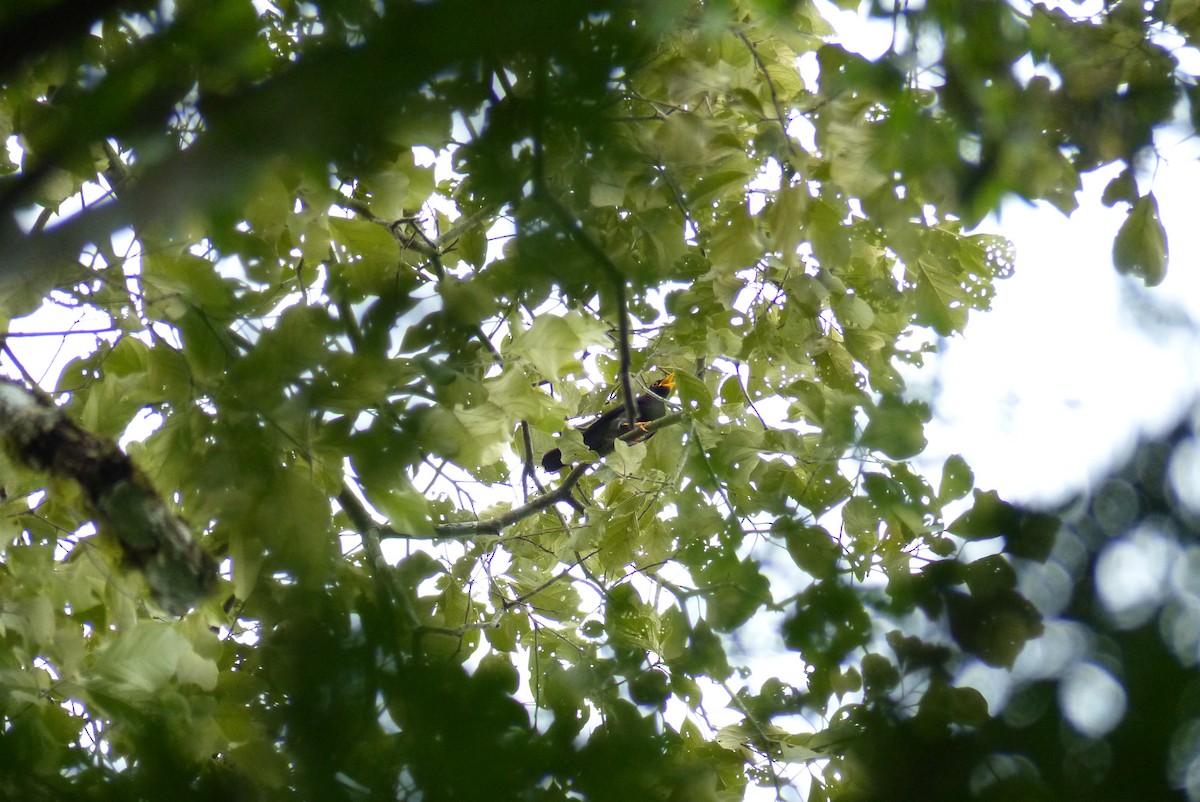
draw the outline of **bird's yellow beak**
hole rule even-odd
[[[672,371],[657,383],[666,388],[670,391],[673,391],[676,387],[675,375]]]

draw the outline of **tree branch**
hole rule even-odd
[[[574,487],[590,468],[592,463],[585,463],[574,467],[557,488],[503,514],[492,518],[478,521],[455,522],[434,526],[438,537],[447,538],[459,538],[482,534],[499,535],[503,529],[560,501],[567,501]]]
[[[787,120],[780,101],[775,84],[768,71],[766,65],[754,45],[742,31],[736,34],[747,46],[758,69],[766,82],[776,114],[776,119],[782,130],[784,137],[793,156],[797,156],[797,148],[787,130]]]
[[[505,513],[488,519],[440,524],[434,527],[436,538],[464,538],[480,534],[499,535],[506,528],[560,501],[569,501],[572,489],[595,463],[589,462],[578,465],[572,469],[557,488]],[[686,419],[689,414],[681,411],[655,420],[622,435],[618,439],[629,443],[643,440],[658,430]],[[417,536],[398,533],[386,534],[382,536],[413,538]]]
[[[141,570],[157,602],[173,614],[183,614],[210,592],[216,583],[216,565],[188,527],[158,495],[150,481],[112,441],[84,429],[46,399],[12,380],[0,380],[0,437],[26,466],[78,482],[98,523],[116,539],[127,563]]]

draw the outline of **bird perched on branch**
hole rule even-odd
[[[598,455],[603,456],[613,452],[615,440],[630,430],[625,405],[621,404],[615,408],[607,411],[594,421],[580,428],[584,444]],[[665,398],[675,389],[675,373],[670,373],[649,388],[649,392],[643,394],[635,400],[636,413],[635,417],[638,428],[644,428],[647,423],[662,417],[666,414]],[[548,471],[558,471],[565,467],[560,449],[556,448],[546,453],[542,460],[542,467]]]

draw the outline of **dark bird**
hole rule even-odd
[[[630,430],[625,405],[621,404],[615,408],[607,411],[594,421],[580,428],[584,444],[598,455],[603,456],[613,452],[615,440]],[[662,417],[666,414],[665,398],[675,389],[675,375],[671,373],[650,387],[648,392],[635,399],[637,425],[642,428],[647,423]],[[560,449],[556,448],[546,453],[542,460],[542,467],[548,471],[558,471],[565,467]]]

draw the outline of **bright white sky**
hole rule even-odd
[[[1144,289],[1139,280],[1119,276],[1111,265],[1112,240],[1125,215],[1125,203],[1111,210],[1098,203],[1099,193],[1116,171],[1085,177],[1080,209],[1069,220],[1048,204],[1006,203],[1001,218],[991,225],[1014,241],[1018,253],[1014,277],[999,283],[992,311],[972,317],[963,336],[949,342],[941,359],[919,380],[936,383],[934,419],[926,430],[931,443],[925,458],[935,460],[956,452],[964,455],[975,472],[978,487],[998,490],[1008,499],[1059,501],[1127,455],[1140,433],[1159,433],[1188,411],[1200,387],[1200,276],[1197,272],[1200,232],[1195,222],[1200,206],[1200,167],[1196,146],[1169,132],[1160,138],[1163,157],[1152,184],[1168,234],[1171,257],[1167,279],[1158,288]]]

